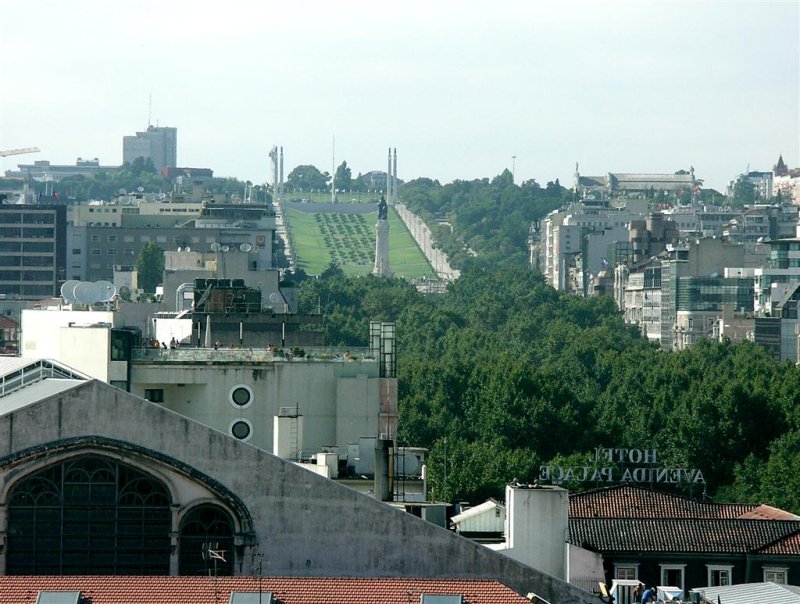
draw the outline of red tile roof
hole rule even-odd
[[[19,328],[19,323],[8,317],[4,315],[0,315],[0,328]]]
[[[629,485],[621,485],[573,494],[569,495],[569,518],[687,518],[732,519],[741,517],[756,510],[759,506],[752,504],[722,504],[698,501],[680,496]]]
[[[800,520],[800,517],[789,512],[770,506],[762,504],[752,510],[738,517],[744,519],[784,520]]]
[[[255,577],[221,577],[217,580],[207,577],[86,576],[0,576],[0,604],[35,604],[39,591],[81,591],[84,604],[228,604],[231,591],[259,592],[259,580]],[[262,592],[271,592],[280,604],[418,604],[421,594],[437,594],[462,595],[466,604],[527,604],[527,600],[499,582],[492,580],[451,579],[368,578],[289,577],[262,577],[261,585]]]
[[[798,532],[775,541],[758,550],[758,554],[781,555],[800,555],[800,530]]]

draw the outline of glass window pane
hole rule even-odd
[[[84,457],[62,463],[23,479],[10,492],[8,509],[7,574],[169,574],[171,513],[169,493],[161,483],[137,470],[111,460],[97,457]],[[144,534],[151,535],[145,547]]]

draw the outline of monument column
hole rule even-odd
[[[385,198],[382,194],[378,207],[378,219],[375,226],[376,234],[376,243],[374,267],[372,273],[377,276],[392,277],[392,272],[389,263],[388,241],[389,237],[388,212],[388,206]]]

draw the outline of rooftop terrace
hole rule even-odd
[[[214,362],[242,363],[291,362],[376,362],[368,348],[334,348],[330,347],[258,348],[223,347],[217,348],[197,348],[180,346],[176,348],[133,348],[131,359],[135,362],[181,363]]]

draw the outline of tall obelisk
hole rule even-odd
[[[388,242],[389,236],[388,213],[388,206],[385,198],[382,194],[378,207],[378,219],[375,226],[376,236],[375,263],[374,261],[373,275],[384,277],[391,277],[392,273],[389,262],[389,255]]]

